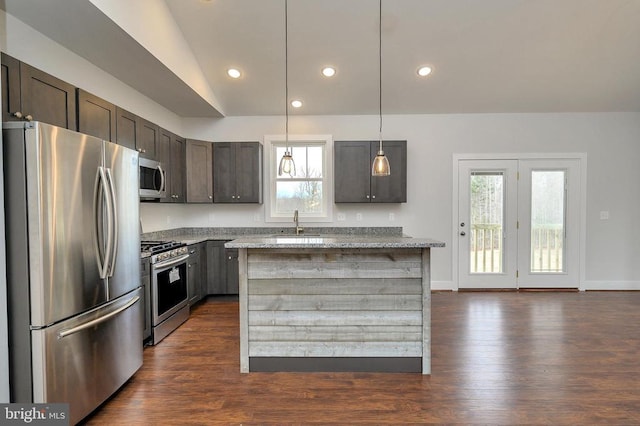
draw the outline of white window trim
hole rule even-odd
[[[311,216],[305,215],[301,212],[299,217],[301,222],[307,223],[318,222],[332,222],[333,218],[333,191],[334,187],[333,174],[333,139],[332,135],[320,134],[322,135],[292,135],[290,134],[288,138],[290,146],[295,146],[297,142],[307,143],[312,142],[324,143],[324,150],[323,191],[323,200],[326,206],[325,213],[323,216]],[[292,215],[276,215],[272,210],[272,206],[275,206],[275,193],[277,170],[277,163],[273,158],[273,144],[280,145],[284,143],[286,138],[284,134],[280,135],[264,135],[265,157],[266,167],[264,167],[264,182],[268,183],[264,186],[265,222],[292,222]]]

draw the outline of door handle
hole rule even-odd
[[[465,236],[467,234],[463,231],[461,231],[460,234],[461,236]]]
[[[137,302],[141,298],[138,296],[133,296],[127,303],[121,307],[103,316],[89,321],[83,324],[77,326],[70,329],[66,329],[62,330],[58,333],[58,339],[61,339],[72,334],[74,334],[88,328],[93,327],[108,320],[126,310]]]

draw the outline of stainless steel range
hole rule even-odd
[[[141,241],[141,251],[150,255],[151,272],[150,283],[151,321],[152,329],[151,344],[155,345],[187,320],[189,315],[187,277],[187,260],[189,256],[188,249],[184,243],[173,241]]]

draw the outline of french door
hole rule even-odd
[[[458,219],[457,223],[458,255],[458,289],[502,288],[506,289],[527,288],[577,288],[579,284],[580,198],[580,159],[532,159],[516,160],[508,159],[484,160],[458,160]]]

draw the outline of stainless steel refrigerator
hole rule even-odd
[[[70,421],[77,423],[98,406],[127,381],[142,365],[143,318],[142,295],[140,284],[138,168],[138,152],[89,136],[38,122],[3,124],[4,177],[7,251],[7,275],[10,345],[10,381],[11,401],[42,403],[66,402],[70,404]]]

